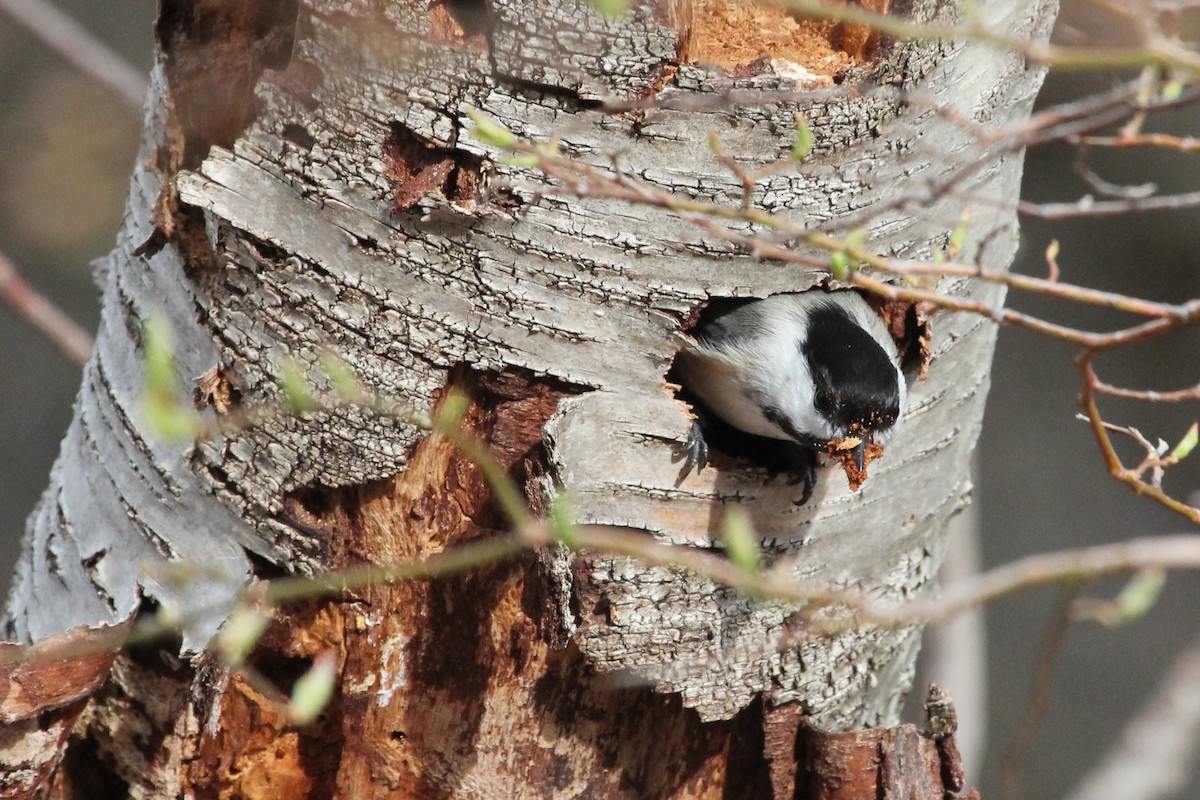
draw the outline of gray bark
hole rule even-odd
[[[796,490],[750,469],[706,470],[677,486],[673,449],[688,431],[687,413],[665,382],[686,319],[708,299],[804,290],[825,276],[759,261],[667,212],[565,194],[466,135],[468,107],[478,108],[531,140],[557,136],[566,152],[603,167],[615,153],[623,171],[673,192],[736,205],[742,189],[707,148],[709,130],[742,164],[766,164],[792,149],[795,112],[805,116],[817,142],[805,164],[764,181],[753,200],[775,213],[828,231],[866,222],[877,252],[921,259],[943,246],[964,205],[955,192],[1015,198],[1021,174],[1020,151],[989,151],[975,128],[929,110],[931,102],[988,129],[1027,117],[1042,74],[1015,55],[977,44],[899,43],[848,77],[916,92],[926,99],[909,105],[882,91],[754,102],[753,92],[796,89],[791,80],[767,75],[740,78],[699,65],[671,65],[679,37],[664,15],[642,2],[622,21],[602,21],[581,2],[495,2],[485,45],[437,42],[423,8],[312,0],[301,5],[290,63],[265,72],[254,88],[258,111],[237,136],[178,173],[163,166],[175,104],[164,63],[155,70],[143,145],[118,246],[98,270],[104,316],[71,426],[42,502],[32,516],[7,615],[9,639],[34,640],[79,624],[111,623],[135,614],[143,597],[203,614],[188,626],[183,649],[195,654],[212,634],[238,583],[254,573],[248,552],[302,574],[328,564],[328,542],[282,513],[298,491],[357,485],[403,473],[421,429],[353,407],[299,418],[280,416],[226,438],[185,448],[156,440],[138,413],[142,382],[138,332],[148,315],[161,311],[169,321],[184,381],[220,365],[236,375],[244,405],[277,401],[275,374],[282,357],[298,358],[321,388],[320,354],[334,351],[373,389],[427,413],[461,364],[481,373],[522,372],[568,393],[545,429],[546,493],[570,492],[580,522],[629,527],[670,543],[718,549],[722,506],[739,502],[749,510],[769,560],[793,560],[793,573],[899,600],[931,589],[945,549],[945,524],[969,499],[968,463],[980,425],[996,328],[972,316],[936,316],[929,378],[911,383],[906,421],[861,491],[852,494],[839,470],[827,467],[811,503],[795,507]],[[761,693],[769,704],[800,703],[825,728],[894,723],[911,677],[920,631],[856,631],[778,649],[796,609],[750,600],[698,578],[593,553],[553,561],[562,628],[599,672],[626,670],[712,720],[731,718]],[[493,187],[512,180],[511,194],[438,191],[397,210],[396,152],[443,153],[462,171],[490,164]],[[961,258],[991,270],[1007,269],[1018,238],[1014,212],[980,207]],[[1045,38],[1056,3],[1007,0],[980,7],[986,23],[1019,36]],[[163,227],[163,193],[174,192],[195,228],[142,257],[134,252]],[[652,96],[662,105],[640,114],[607,114],[580,101]],[[157,581],[145,567],[179,560],[216,567],[181,582]],[[941,291],[1000,303],[1000,290],[968,281],[942,281]],[[935,2],[915,3],[918,18],[949,17]]]

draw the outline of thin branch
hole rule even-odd
[[[1200,569],[1200,535],[1182,535],[1136,539],[1121,543],[1031,556],[949,586],[940,597],[928,596],[900,603],[880,600],[865,592],[818,581],[796,580],[787,568],[752,573],[713,551],[659,542],[646,533],[625,528],[585,525],[572,530],[570,545],[573,549],[633,557],[648,565],[688,571],[753,596],[791,602],[813,611],[842,606],[845,614],[821,614],[819,619],[809,617],[810,634],[837,634],[859,626],[893,628],[947,620],[962,612],[1027,589],[1045,585],[1080,584],[1105,577],[1139,572],[1148,569]],[[313,577],[294,577],[259,583],[249,588],[255,601],[277,604],[333,595],[368,584],[434,579],[516,558],[533,549],[562,541],[548,524],[540,523],[515,535],[495,535],[422,559],[386,565],[365,565]],[[155,640],[178,630],[187,620],[211,614],[216,609],[200,607],[178,617],[157,617],[138,622],[131,631],[110,629],[81,645],[80,655]],[[0,650],[0,666],[24,662],[39,655],[30,647]],[[185,579],[189,564],[175,565]],[[57,650],[52,660],[67,657]]]
[[[1053,298],[1099,306],[1147,317],[1168,318],[1177,318],[1181,316],[1182,306],[1144,300],[1117,293],[1102,291],[1078,285],[1060,282],[1057,278],[1041,278],[1006,272],[988,272],[977,267],[943,263],[904,262],[892,259],[887,262],[889,271],[898,275],[919,275],[973,278],[1010,287]]]
[[[846,604],[858,624],[889,628],[943,621],[969,610],[1033,587],[1087,581],[1149,569],[1200,569],[1200,534],[1141,538],[1118,543],[1030,556],[945,587],[940,596],[919,598],[899,604],[881,601],[856,590],[837,587],[820,581],[797,581],[789,575],[773,572],[749,573],[720,556],[705,550],[662,544],[645,535],[611,527],[580,526],[577,543],[579,549],[627,555],[651,565],[682,568],[753,595],[799,603]]]
[[[1084,351],[1076,359],[1081,378],[1080,404],[1091,427],[1110,475],[1129,486],[1135,494],[1148,496],[1195,523],[1200,524],[1200,509],[1188,505],[1169,496],[1159,487],[1142,480],[1137,470],[1125,467],[1114,447],[1105,422],[1102,418],[1095,400],[1096,385],[1098,381],[1092,365],[1094,351]]]
[[[1189,136],[1183,137],[1162,133],[1141,133],[1133,135],[1111,136],[1082,136],[1069,139],[1069,143],[1086,145],[1096,147],[1104,147],[1120,149],[1131,148],[1156,147],[1169,149],[1181,152],[1194,152],[1200,150],[1200,139]]]
[[[131,106],[139,110],[149,82],[142,71],[132,66],[107,45],[92,34],[74,19],[44,0],[0,0],[0,7],[25,26],[65,60],[113,90]]]
[[[1088,581],[1116,575],[1130,574],[1147,568],[1178,569],[1192,569],[1200,566],[1200,535],[1177,535],[1171,536],[1137,538],[1118,543],[1033,555],[990,570],[968,580],[948,586],[936,600],[921,602],[937,608],[919,609],[936,611],[936,619],[950,618],[961,612],[1014,594],[1027,588],[1073,581]]]
[[[1200,400],[1200,384],[1189,388],[1171,391],[1136,390],[1114,386],[1096,378],[1093,388],[1095,392],[1101,393],[1112,396],[1158,403],[1180,402],[1194,400]]]
[[[1115,216],[1138,212],[1163,211],[1176,211],[1200,205],[1200,191],[1169,195],[1160,195],[1109,200],[1096,200],[1090,196],[1082,198],[1078,201],[1065,203],[1037,203],[1022,201],[1017,204],[1019,212],[1028,216],[1049,220],[1058,220],[1083,217],[1094,218]]]
[[[531,543],[519,537],[502,535],[472,542],[424,558],[387,565],[363,565],[321,575],[285,578],[251,584],[243,592],[245,597],[275,605],[307,599],[335,596],[349,590],[375,584],[434,579],[460,573],[474,568],[501,563],[529,551]],[[36,644],[0,649],[0,667],[24,663],[48,662],[153,642],[175,633],[194,619],[202,619],[225,607],[201,606],[177,615],[167,614],[141,619],[131,627],[124,625],[94,629],[88,639],[46,652],[39,651]],[[158,577],[186,581],[196,566],[188,563],[166,564]]]
[[[502,563],[518,556],[535,546],[528,536],[502,535],[471,542],[426,558],[387,565],[364,565],[312,577],[294,577],[271,580],[259,590],[261,599],[272,604],[279,604],[317,597],[337,595],[343,592],[367,586],[435,579],[461,573],[476,568]],[[541,542],[550,541],[548,536],[541,536],[536,541]]]
[[[72,362],[81,366],[87,361],[94,344],[91,335],[25,280],[17,269],[4,253],[0,251],[0,297],[20,317],[35,328],[53,344]]]
[[[1071,622],[1070,608],[1078,594],[1079,586],[1075,584],[1065,588],[1054,615],[1047,626],[1038,647],[1027,705],[1019,726],[1001,759],[1002,797],[1006,800],[1019,800],[1024,766],[1031,751],[1039,728],[1049,710],[1053,699],[1054,679],[1054,669]]]
[[[845,605],[853,614],[855,624],[890,628],[943,621],[1000,598],[1035,586],[1084,581],[1149,569],[1200,569],[1200,535],[1137,539],[1117,544],[1033,556],[947,586],[940,597],[919,598],[902,604],[881,601],[857,590],[817,581],[796,581],[785,564],[763,572],[750,572],[709,550],[665,544],[635,529],[584,524],[568,531],[556,531],[550,523],[533,517],[520,499],[521,490],[476,438],[455,428],[459,416],[454,409],[464,401],[444,401],[444,408],[430,421],[413,416],[407,408],[359,390],[344,395],[381,414],[396,415],[421,427],[442,432],[473,461],[487,465],[480,469],[491,490],[498,496],[517,533],[512,537],[501,536],[460,548],[466,551],[443,565],[436,556],[432,563],[406,563],[390,566],[369,566],[318,578],[317,593],[330,593],[376,581],[427,578],[480,565],[492,546],[497,548],[495,559],[516,557],[523,548],[538,548],[560,541],[575,549],[634,557],[649,565],[686,570],[751,595],[820,606]],[[273,583],[267,598],[276,603],[304,596],[311,578],[297,578]],[[513,503],[521,504],[522,510],[510,508]]]

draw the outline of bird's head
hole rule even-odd
[[[818,415],[827,422],[834,434],[831,438],[856,438],[860,441],[853,449],[855,465],[861,470],[865,451],[873,441],[886,439],[899,421],[904,394],[904,384],[895,359],[874,336],[850,318],[841,307],[831,305],[814,311],[802,350],[809,364],[814,385],[813,404]]]

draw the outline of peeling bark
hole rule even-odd
[[[531,140],[557,136],[564,151],[603,168],[615,153],[626,172],[681,195],[738,204],[741,184],[711,157],[708,135],[749,166],[789,153],[799,112],[816,138],[804,166],[765,179],[752,199],[764,209],[831,231],[869,222],[872,249],[922,259],[943,246],[962,209],[954,197],[935,193],[919,216],[891,205],[902,188],[961,173],[961,191],[1015,197],[1021,153],[988,151],[969,128],[888,93],[847,91],[780,99],[798,85],[785,52],[723,70],[690,62],[695,8],[642,0],[622,20],[603,20],[582,0],[419,3],[322,0],[263,4],[164,2],[142,153],[117,247],[99,269],[103,320],[69,433],[29,532],[6,615],[7,638],[32,641],[75,626],[127,621],[149,603],[195,611],[177,648],[123,655],[78,720],[68,752],[91,752],[133,796],[166,796],[191,786],[209,796],[791,797],[799,708],[821,730],[893,725],[911,677],[919,630],[855,631],[828,638],[805,638],[803,613],[782,603],[751,601],[699,578],[599,554],[542,553],[447,580],[365,588],[335,603],[282,610],[254,658],[259,670],[285,687],[322,650],[341,655],[340,693],[317,727],[291,732],[257,691],[201,653],[245,579],[280,569],[295,573],[419,557],[492,533],[503,524],[474,465],[411,422],[353,407],[270,419],[249,429],[184,449],[154,438],[140,415],[140,328],[154,312],[170,321],[182,380],[198,379],[204,413],[276,404],[278,363],[295,358],[318,390],[327,386],[320,358],[333,351],[374,390],[428,414],[452,386],[470,394],[469,423],[527,490],[535,509],[566,490],[581,522],[628,527],[669,543],[719,550],[722,507],[739,502],[750,512],[769,563],[791,563],[793,573],[900,599],[930,590],[945,548],[945,522],[969,499],[968,460],[979,430],[995,328],[971,316],[934,319],[927,380],[911,383],[907,421],[862,489],[852,494],[837,469],[826,470],[812,503],[796,508],[793,489],[729,461],[677,485],[672,453],[689,423],[666,378],[687,324],[709,300],[803,290],[826,276],[765,264],[664,211],[568,196],[466,135],[468,108],[479,108]],[[799,88],[881,85],[916,91],[980,124],[999,125],[1026,116],[1042,76],[1017,56],[974,45],[864,41]],[[977,214],[962,256],[992,271],[1007,268],[1017,241],[1013,214]],[[1044,38],[1055,3],[1008,0],[980,10],[997,29]],[[891,11],[945,20],[951,4],[914,0]],[[941,290],[997,303],[998,288],[945,280]],[[168,581],[148,567],[176,562],[205,564],[186,581]],[[662,107],[608,114],[596,101],[652,98]],[[61,787],[84,775],[69,757]]]

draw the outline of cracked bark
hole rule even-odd
[[[569,490],[581,522],[626,526],[682,546],[719,547],[720,508],[735,501],[748,507],[769,560],[794,559],[795,573],[901,599],[930,589],[943,552],[945,521],[968,500],[967,464],[980,424],[995,329],[973,316],[936,318],[928,380],[911,384],[908,420],[859,494],[828,469],[810,506],[793,507],[793,489],[742,468],[708,470],[676,487],[672,448],[687,432],[687,416],[664,382],[685,324],[708,299],[801,290],[823,276],[765,265],[661,211],[564,196],[466,136],[466,109],[474,106],[534,140],[556,135],[577,158],[605,166],[613,153],[627,172],[681,194],[736,204],[741,187],[708,152],[709,130],[745,164],[765,163],[791,150],[796,112],[805,115],[816,143],[803,168],[766,179],[754,199],[763,208],[833,230],[868,213],[874,249],[926,258],[956,224],[960,202],[940,195],[918,216],[888,207],[900,190],[972,162],[958,189],[1015,197],[1021,153],[991,153],[953,121],[873,92],[799,101],[742,102],[756,90],[795,89],[792,53],[723,72],[676,57],[693,50],[690,4],[638,2],[626,18],[607,22],[575,0],[426,4],[322,0],[252,4],[164,1],[143,145],[117,247],[96,272],[103,295],[102,325],[61,455],[31,523],[5,620],[8,639],[32,641],[81,625],[118,624],[154,603],[200,610],[175,645],[118,656],[107,682],[48,747],[62,797],[103,779],[138,796],[200,796],[789,797],[796,782],[798,708],[826,731],[894,725],[911,677],[919,631],[855,632],[779,648],[803,623],[785,604],[753,602],[698,578],[602,555],[547,553],[440,582],[366,588],[341,602],[280,610],[253,663],[285,687],[320,650],[341,653],[340,692],[317,726],[291,731],[257,692],[201,653],[243,578],[418,557],[485,535],[503,524],[475,468],[437,437],[357,408],[271,419],[250,430],[185,449],[154,439],[139,415],[141,322],[155,312],[169,320],[183,380],[206,375],[204,397],[274,403],[279,359],[295,357],[320,387],[320,353],[335,351],[375,390],[428,412],[452,385],[473,398],[468,420],[541,507],[550,493]],[[1026,116],[1042,76],[1016,56],[969,44],[885,42],[841,79],[922,91],[967,119],[996,126]],[[1017,236],[1011,212],[977,212],[964,255],[990,269],[1007,268]],[[987,4],[988,23],[1020,35],[1045,37],[1055,3],[1012,0]],[[146,567],[175,559],[211,565],[182,583],[154,579]],[[626,115],[602,113],[596,100],[653,97],[668,107]],[[998,289],[948,280],[942,290],[998,302]],[[952,13],[934,0],[892,6],[923,19]]]

